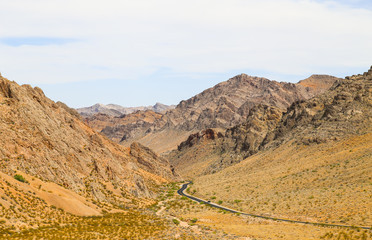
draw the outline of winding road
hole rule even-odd
[[[368,230],[372,230],[372,228],[363,226],[355,226],[345,225],[333,224],[323,223],[311,222],[301,221],[271,217],[246,213],[242,212],[219,205],[206,200],[201,199],[187,194],[183,192],[188,188],[186,187],[193,182],[189,182],[182,185],[182,186],[177,192],[179,195],[184,196],[192,200],[197,202],[206,204],[210,206],[224,210],[233,213],[237,213],[243,215],[259,218],[284,222],[295,223],[307,224],[319,226],[332,227],[356,228],[366,229]]]

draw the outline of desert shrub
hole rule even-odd
[[[27,182],[25,178],[21,175],[20,174],[16,174],[14,177],[15,179],[21,182],[26,183]]]
[[[174,224],[179,225],[181,223],[176,219],[172,219]]]

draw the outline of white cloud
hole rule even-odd
[[[367,66],[371,64],[372,43],[372,33],[369,29],[372,22],[372,10],[353,8],[330,1],[260,0],[197,0],[182,1],[160,0],[156,1],[144,0],[130,1],[124,0],[52,0],[13,0],[0,2],[0,37],[54,37],[78,39],[79,41],[61,45],[33,46],[12,47],[0,44],[0,70],[6,76],[17,81],[33,83],[80,81],[111,78],[120,79],[137,79],[148,75],[163,67],[169,68],[176,73],[189,73],[200,74],[214,72],[226,72],[235,69],[255,69],[280,74],[304,74],[338,68]]]

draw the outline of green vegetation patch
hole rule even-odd
[[[15,179],[21,182],[26,183],[28,182],[22,175],[18,174],[17,173],[14,177]]]

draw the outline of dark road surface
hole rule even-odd
[[[179,195],[184,196],[192,200],[197,202],[206,204],[210,206],[224,210],[233,213],[237,213],[243,215],[259,218],[284,222],[297,223],[314,225],[318,226],[333,227],[356,228],[371,230],[371,227],[357,226],[342,225],[334,224],[321,223],[311,222],[301,221],[285,219],[270,217],[260,215],[250,214],[231,209],[224,207],[206,200],[201,199],[184,193],[184,189],[185,191],[190,183],[192,182],[189,182],[182,185],[182,186],[177,192]]]

